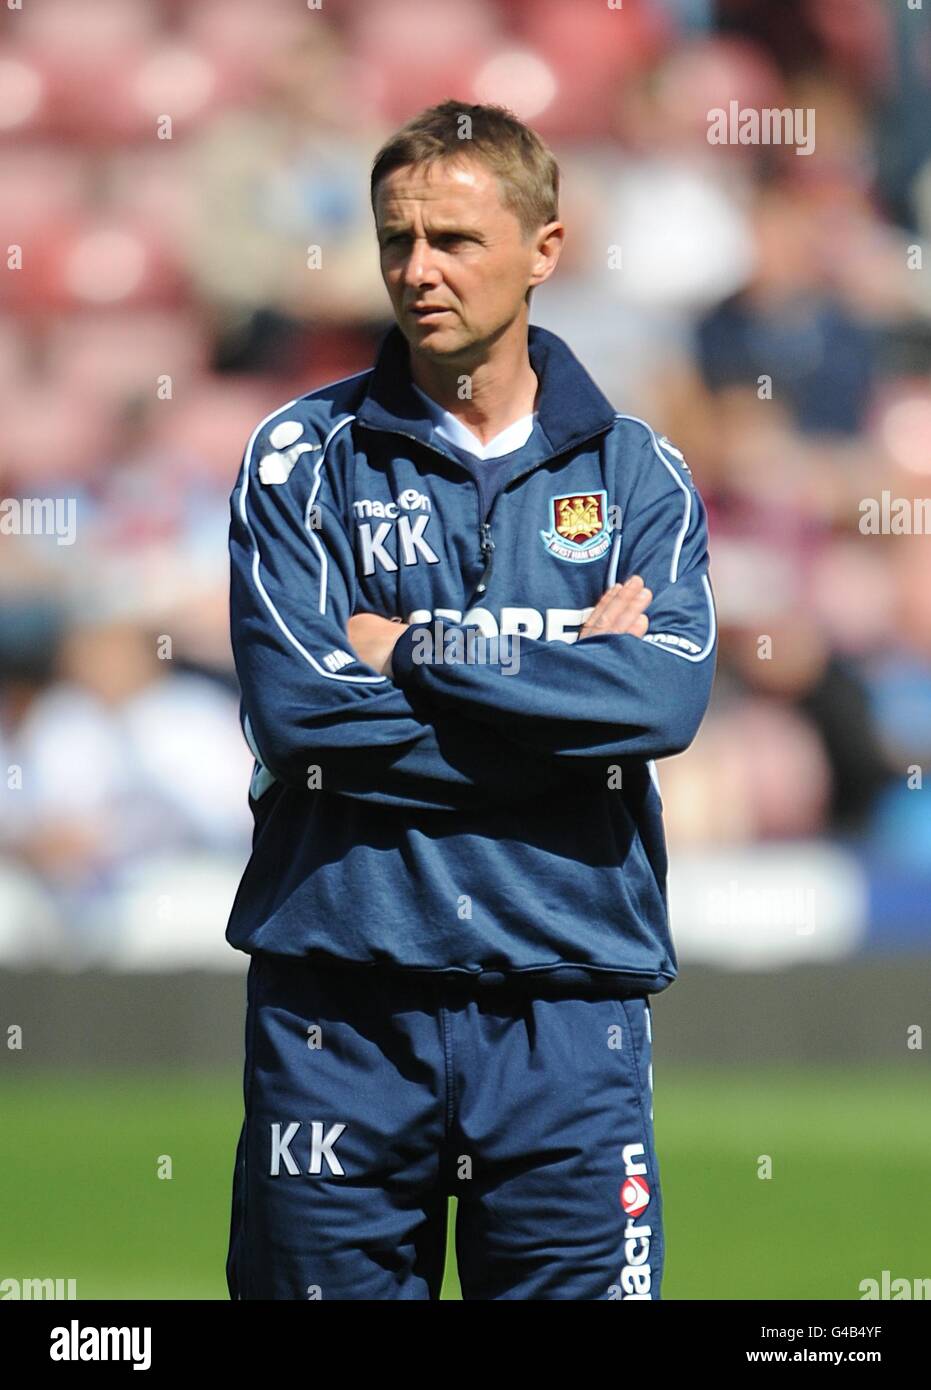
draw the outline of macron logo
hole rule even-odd
[[[258,467],[259,479],[262,484],[281,484],[286,483],[295,465],[302,454],[322,448],[319,443],[297,443],[304,431],[304,427],[300,421],[291,419],[278,422],[269,433],[268,441],[273,450],[260,459]]]
[[[260,482],[264,484],[281,484],[286,483],[301,454],[321,448],[317,445],[302,443],[285,452],[274,452],[264,455],[259,462],[258,469]]]

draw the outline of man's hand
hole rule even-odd
[[[603,595],[580,630],[579,640],[600,633],[628,633],[640,637],[645,636],[649,625],[645,610],[653,596],[639,575],[634,575],[623,584],[616,584]],[[370,613],[352,615],[347,626],[348,640],[360,660],[382,674],[392,677],[391,657],[395,643],[408,625]]]
[[[644,611],[652,599],[652,591],[645,587],[641,576],[633,575],[623,584],[616,584],[603,595],[580,630],[579,640],[601,633],[628,633],[643,638],[650,624]]]
[[[347,634],[350,644],[362,662],[390,678],[392,674],[391,659],[395,643],[409,625],[370,613],[361,613],[351,616],[347,626]]]

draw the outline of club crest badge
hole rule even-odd
[[[557,496],[550,499],[552,529],[539,532],[546,549],[557,558],[574,563],[592,562],[603,556],[610,546],[611,538],[606,526],[607,494],[604,490],[593,493]]]

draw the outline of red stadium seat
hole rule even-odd
[[[146,0],[84,0],[77,6],[70,0],[43,0],[39,5],[24,4],[15,22],[16,31],[24,42],[35,45],[43,52],[69,54],[76,58],[91,54],[103,55],[127,45],[143,45],[157,34],[162,20],[158,5],[153,5]]]
[[[49,123],[61,136],[94,144],[117,144],[147,140],[167,143],[163,130],[174,140],[234,93],[234,84],[222,79],[211,58],[186,45],[164,43],[142,49],[124,50],[118,55],[79,63],[46,61]]]
[[[87,161],[82,152],[51,144],[31,144],[27,142],[18,147],[0,144],[0,221],[4,229],[5,244],[17,243],[26,249],[34,229],[49,221],[77,217],[87,194]]]
[[[176,138],[219,106],[240,101],[251,92],[237,68],[223,69],[210,55],[186,43],[160,42],[104,54],[69,54],[57,48],[45,52],[21,43],[0,48],[0,141],[51,134],[66,142],[83,141],[94,145],[153,140],[161,117],[171,116],[171,137]],[[253,76],[252,90],[258,86],[257,78]]]
[[[147,401],[158,401],[157,389],[163,377],[170,377],[171,398],[165,400],[166,408],[191,391],[193,383],[207,370],[210,356],[209,333],[199,316],[192,309],[171,313],[155,310],[121,312],[116,314],[85,312],[58,319],[49,327],[46,339],[46,365],[62,387],[106,400],[122,400],[132,393],[138,393]]]
[[[84,307],[107,308],[176,303],[181,300],[185,281],[167,249],[149,227],[103,215],[50,221],[32,234],[25,249],[23,270],[7,276],[8,299],[16,309],[44,311]]]
[[[316,26],[329,31],[332,0],[328,0],[320,14],[304,13],[289,0],[263,0],[260,6],[253,0],[199,0],[195,6],[184,0],[178,7],[178,38],[205,55],[232,85],[238,104],[249,101],[261,87],[261,77],[266,61],[300,43]]]
[[[50,76],[43,58],[20,44],[2,44],[0,48],[0,90],[3,96],[0,106],[0,141],[21,140],[25,137],[47,132],[51,128],[50,109]]]
[[[60,47],[41,54],[33,52],[30,59],[41,69],[46,85],[46,127],[63,140],[83,142],[88,144],[109,143],[138,139],[143,132],[141,114],[131,88],[130,76],[149,50],[136,46],[103,53],[77,51],[72,55]]]
[[[182,147],[176,144],[172,147],[153,141],[145,145],[128,147],[113,151],[109,156],[108,204],[115,216],[144,225],[157,227],[161,239],[182,264],[187,259],[185,243],[198,191],[193,184]]]
[[[112,413],[79,390],[57,389],[55,382],[46,376],[32,373],[20,383],[17,394],[4,401],[3,430],[0,434],[0,473],[11,496],[17,490],[27,496],[43,485],[51,487],[69,479],[88,479],[96,475],[107,459],[114,437]]]
[[[657,7],[639,0],[626,0],[622,9],[610,9],[606,6],[568,6],[560,0],[543,0],[526,9],[519,34],[527,47],[554,70],[559,88],[553,102],[533,118],[543,134],[572,137],[611,133],[617,89],[629,76],[651,63],[663,50],[671,35],[671,24]]]
[[[453,96],[471,101],[474,76],[483,63],[499,51],[504,41],[493,6],[479,3],[463,7],[454,0],[399,0],[390,6],[358,9],[348,25],[353,54],[380,77],[379,105],[386,119],[404,120],[421,108]]]
[[[148,52],[160,29],[159,11],[144,0],[83,0],[79,7],[67,0],[44,0],[41,5],[24,5],[15,27],[17,40],[48,83],[48,114],[51,127],[64,138],[93,140],[133,138],[137,121],[133,102],[129,99],[125,79],[133,64]]]

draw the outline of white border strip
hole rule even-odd
[[[679,562],[682,546],[691,521],[692,499],[691,491],[673,464],[666,458],[651,426],[639,417],[617,413],[614,419],[626,419],[643,426],[649,434],[654,452],[674,478],[679,487],[683,490],[686,500],[684,518],[677,537],[670,566],[670,582],[677,583]],[[702,585],[705,592],[709,615],[709,636],[704,648],[698,653],[689,653],[676,646],[668,645],[655,639],[676,634],[648,633],[643,640],[647,641],[654,647],[689,661],[698,662],[706,659],[714,645],[716,634],[716,617],[711,589],[707,575],[702,575]],[[612,558],[612,576],[609,583],[616,583],[616,568],[620,552]]]

